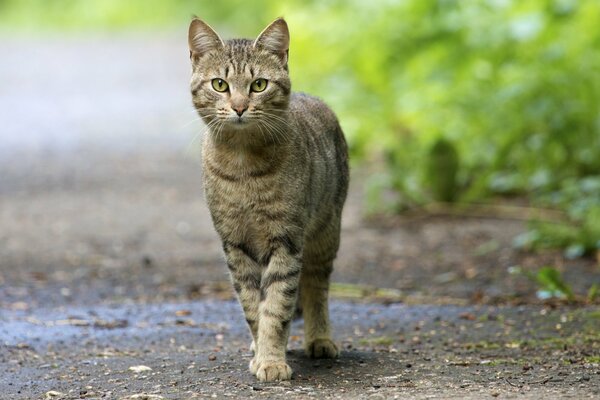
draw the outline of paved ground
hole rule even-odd
[[[38,398],[51,391],[59,393],[58,398],[123,398],[137,394],[152,394],[171,399],[219,397],[254,398],[284,397],[289,398],[492,398],[596,398],[600,397],[599,340],[600,316],[597,310],[588,308],[550,310],[540,307],[482,307],[381,305],[334,302],[332,312],[336,336],[344,348],[340,360],[313,361],[305,358],[301,350],[301,320],[293,324],[289,358],[296,375],[290,383],[258,383],[247,370],[249,338],[235,301],[206,300],[192,303],[82,307],[9,313],[3,317],[0,338],[5,344],[0,355],[0,386],[5,399]],[[151,368],[139,373],[131,369],[139,366]]]
[[[203,131],[190,106],[187,91],[188,69],[185,42],[175,35],[149,37],[131,34],[118,37],[41,38],[0,38],[0,250],[0,399],[70,398],[122,398],[143,393],[170,398],[236,397],[439,398],[540,398],[592,398],[600,396],[600,311],[593,305],[575,307],[538,303],[532,283],[507,273],[513,264],[533,269],[549,264],[559,267],[580,295],[600,278],[595,260],[565,260],[559,253],[523,254],[510,245],[525,226],[518,220],[491,218],[416,217],[369,221],[363,217],[362,187],[367,170],[356,168],[343,226],[343,243],[336,269],[332,314],[337,338],[345,350],[337,362],[316,362],[305,359],[301,351],[301,320],[293,326],[290,357],[296,376],[290,384],[258,384],[246,370],[248,337],[225,274],[218,243],[203,202],[198,157],[198,132]],[[152,368],[136,374],[128,368],[141,365]]]

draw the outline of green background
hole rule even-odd
[[[557,209],[561,218],[531,220],[530,231],[516,239],[515,244],[526,248],[563,247],[570,258],[593,253],[600,247],[600,77],[600,0],[492,0],[268,1],[52,0],[0,0],[0,35],[57,33],[77,36],[86,31],[111,31],[186,32],[191,15],[196,14],[227,35],[252,37],[277,16],[284,15],[291,28],[290,66],[294,88],[323,97],[336,111],[349,140],[355,164],[363,164],[369,172],[367,205],[372,212],[397,212],[434,203],[467,208],[477,203],[512,204],[517,200],[539,209]]]

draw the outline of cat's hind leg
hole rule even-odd
[[[304,345],[306,354],[312,358],[335,358],[339,356],[339,351],[336,345],[331,338],[331,334],[328,305],[328,296],[330,276],[332,269],[333,260],[320,263],[308,260],[304,264],[300,284],[302,309],[304,320]]]

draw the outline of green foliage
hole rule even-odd
[[[175,27],[184,35],[191,14],[197,14],[229,36],[252,36],[276,16],[285,15],[292,32],[290,67],[295,89],[319,95],[335,108],[348,138],[354,160],[374,154],[384,154],[388,173],[378,175],[370,188],[371,209],[389,197],[376,194],[393,190],[399,195],[396,210],[436,200],[469,202],[485,200],[500,195],[528,196],[532,203],[564,210],[569,220],[563,225],[533,221],[529,234],[520,241],[532,248],[555,246],[567,248],[570,256],[589,253],[598,247],[600,239],[600,72],[600,0],[413,0],[374,2],[358,0],[288,1],[265,0],[256,2],[191,0],[111,0],[95,1],[73,0],[0,0],[0,26],[5,29],[107,29]],[[440,141],[450,143],[457,152],[444,160],[433,150]]]
[[[574,300],[574,295],[570,286],[564,280],[561,274],[555,267],[546,266],[541,268],[535,273],[519,267],[515,267],[511,269],[511,273],[525,276],[530,280],[538,285],[537,297],[541,299],[546,299],[554,297],[566,299],[570,301]]]
[[[431,188],[433,199],[441,201],[450,202],[454,200],[457,194],[457,185],[456,178],[459,165],[459,157],[455,146],[449,141],[443,138],[439,138],[429,150],[427,155],[426,172],[426,180],[429,184]]]
[[[565,248],[565,255],[571,259],[586,254],[594,254],[600,247],[600,176],[567,179],[559,184],[556,190],[549,191],[537,196],[537,202],[543,206],[557,208],[565,210],[571,223],[567,224],[553,224],[540,221],[533,221],[529,232],[517,239],[517,246],[531,249],[557,247]]]
[[[589,288],[588,292],[587,297],[588,302],[592,303],[595,302],[598,297],[599,293],[599,289],[598,284],[594,284]]]

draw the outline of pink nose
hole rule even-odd
[[[247,109],[247,107],[241,106],[232,106],[232,108],[237,114],[240,118]]]

